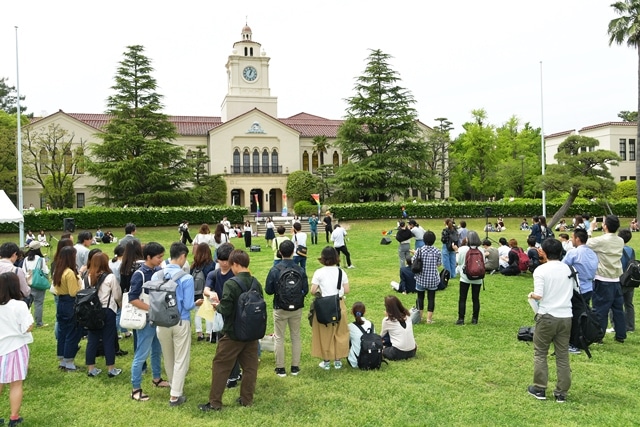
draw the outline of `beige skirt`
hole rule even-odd
[[[348,324],[347,312],[344,298],[340,300],[341,315],[341,320],[336,324],[325,325],[318,322],[314,311],[312,327],[312,342],[311,355],[326,360],[336,360],[347,357],[349,352],[349,343],[350,337],[347,322]]]

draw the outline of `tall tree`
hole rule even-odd
[[[90,174],[98,179],[99,184],[92,186],[93,190],[100,195],[95,197],[97,202],[107,205],[163,205],[170,203],[182,204],[185,199],[185,194],[174,194],[181,191],[183,186],[193,178],[193,164],[186,158],[182,148],[172,143],[177,137],[176,128],[161,111],[163,107],[161,103],[162,96],[156,92],[157,84],[151,74],[153,70],[150,60],[144,54],[143,45],[128,46],[123,59],[119,64],[115,77],[114,94],[108,97],[106,113],[113,117],[99,135],[104,142],[91,145],[92,160],[87,165]]]
[[[638,112],[636,111],[628,111],[624,110],[626,111],[620,111],[617,116],[625,122],[637,122],[638,120]]]
[[[609,170],[609,166],[615,166],[620,158],[616,153],[608,150],[595,150],[599,143],[597,139],[585,136],[571,135],[558,146],[558,151],[554,157],[558,163],[548,166],[542,182],[545,189],[568,192],[567,199],[547,224],[552,227],[564,216],[581,191],[585,191],[591,194],[607,194],[615,188],[614,180]]]
[[[614,43],[620,45],[625,42],[630,47],[636,50],[638,57],[638,85],[637,89],[638,93],[638,111],[640,111],[640,0],[624,0],[613,3],[611,6],[619,17],[610,21],[608,26],[609,42],[610,45]],[[636,217],[640,219],[640,157],[637,151],[636,156],[636,195],[638,200]],[[640,123],[636,116],[637,126],[637,140],[639,143],[635,145],[640,147]],[[640,151],[640,148],[635,149]]]
[[[453,164],[450,160],[449,152],[452,142],[449,132],[453,129],[452,124],[447,118],[437,118],[433,119],[438,123],[427,136],[428,158],[426,162],[426,167],[432,171],[439,181],[439,186],[430,188],[426,191],[430,199],[435,199],[435,191],[438,191],[441,200],[446,199],[446,184],[449,180]]]
[[[73,207],[74,197],[74,183],[84,174],[85,160],[84,152],[87,142],[83,140],[76,141],[74,135],[55,122],[45,127],[33,125],[24,131],[23,151],[27,154],[23,156],[24,176],[38,183],[43,189],[43,194],[48,203],[55,209]]]
[[[18,101],[17,92],[15,86],[9,86],[7,82],[9,78],[3,77],[0,80],[0,109],[10,114],[17,114],[17,99]],[[23,114],[27,109],[26,105],[21,104],[21,114]],[[20,101],[25,101],[25,96],[20,96]],[[29,117],[33,117],[33,114],[30,114]]]
[[[372,50],[368,58],[368,62],[363,75],[358,77],[354,89],[355,95],[347,99],[346,119],[339,129],[336,144],[350,161],[338,168],[334,181],[350,200],[383,201],[399,195],[406,195],[410,187],[425,188],[431,176],[427,169],[411,166],[424,163],[427,158],[426,144],[422,139],[417,123],[417,113],[413,106],[415,101],[410,92],[397,84],[401,80],[389,64],[391,56],[379,50]]]
[[[325,135],[314,136],[313,141],[312,139],[314,151],[319,154],[320,160],[320,165],[318,166],[324,165],[324,156],[327,152],[327,151],[330,146],[330,144],[327,139]]]
[[[190,193],[193,200],[192,204],[199,205],[225,205],[227,190],[226,182],[221,175],[209,175],[207,166],[210,162],[210,158],[205,151],[207,147],[204,145],[198,145],[191,159],[194,175],[192,179],[194,186]]]
[[[10,195],[15,195],[17,187],[16,172],[16,146],[17,126],[16,115],[0,110],[0,189],[2,189]]]

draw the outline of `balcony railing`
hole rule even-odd
[[[260,174],[282,174],[282,166],[257,166],[231,165],[229,170],[231,174],[243,174],[247,175]]]

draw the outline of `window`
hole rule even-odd
[[[622,182],[627,180],[627,176],[620,176],[620,182]]]
[[[235,173],[240,173],[240,154],[238,149],[237,148],[234,152],[233,157],[233,168],[232,172]]]
[[[48,169],[49,159],[47,150],[43,147],[40,151],[40,166],[39,164],[41,174],[48,174],[49,170]]]
[[[269,173],[269,153],[267,149],[264,149],[262,155],[262,172],[265,173]]]
[[[260,173],[260,154],[258,150],[256,149],[254,149],[253,156],[253,173]]]
[[[629,180],[635,181],[636,180],[636,176],[629,176]]]
[[[619,141],[619,154],[621,158],[621,160],[625,161],[626,159],[626,139],[622,139],[622,137]]]
[[[307,151],[305,150],[303,153],[302,161],[303,163],[303,170],[305,171],[309,171],[309,155]]]
[[[278,154],[276,150],[275,149],[272,151],[272,155],[271,160],[272,173],[279,173],[279,167]]]
[[[636,159],[636,140],[634,139],[629,139],[628,143],[629,147],[628,146],[629,154],[628,159],[631,161],[635,161]]]
[[[337,167],[338,165],[339,167],[339,156],[337,152],[334,152],[333,155],[333,165]]]
[[[243,153],[243,173],[247,174],[250,173],[250,156],[249,151],[250,150],[246,149],[245,150]]]
[[[85,160],[84,151],[82,147],[79,147],[76,151],[76,170],[78,174],[84,174],[85,172]]]
[[[83,193],[77,193],[77,208],[83,208],[85,205],[85,194]]]
[[[319,157],[318,152],[314,151],[312,154],[312,172],[313,172],[317,171],[318,167],[318,159]]]

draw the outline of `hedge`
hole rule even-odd
[[[235,206],[201,206],[197,207],[129,208],[105,208],[89,207],[81,209],[47,210],[28,211],[24,213],[25,222],[24,229],[36,232],[40,230],[63,230],[63,218],[74,218],[76,229],[94,230],[99,227],[103,229],[114,229],[123,228],[127,223],[132,222],[138,227],[177,226],[185,219],[194,224],[208,223],[216,224],[226,215],[231,223],[244,223],[244,217],[248,212],[247,208]],[[0,225],[0,233],[17,233],[17,224],[5,223]]]
[[[444,218],[485,217],[485,208],[491,208],[491,218],[501,217],[520,217],[524,218],[542,214],[542,201],[534,199],[524,199],[511,202],[507,201],[489,202],[420,202],[412,203],[390,202],[352,203],[331,205],[327,207],[335,218],[342,220],[397,218],[402,217],[402,208],[404,205],[409,217],[420,218]],[[567,219],[577,214],[604,215],[609,213],[605,204],[598,202],[578,202],[573,204],[565,215]],[[636,217],[637,203],[635,199],[623,199],[623,200],[608,203],[613,213],[621,217]],[[547,219],[563,205],[560,201],[546,202]]]

